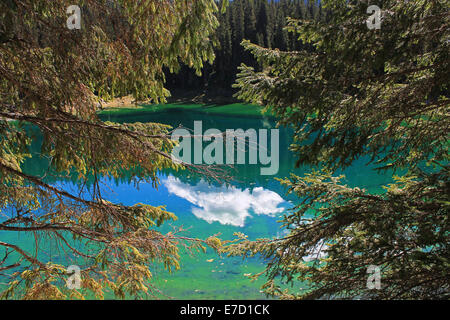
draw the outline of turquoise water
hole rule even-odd
[[[296,201],[294,196],[286,196],[285,191],[274,178],[288,176],[291,171],[299,175],[311,169],[306,167],[294,168],[295,157],[288,149],[291,142],[291,131],[280,127],[280,170],[276,176],[261,176],[259,165],[238,165],[233,172],[234,178],[231,185],[207,183],[201,176],[186,172],[159,172],[161,184],[157,190],[150,184],[142,183],[137,188],[125,178],[121,181],[103,179],[105,186],[102,194],[108,200],[128,205],[132,205],[139,202],[155,206],[166,205],[168,211],[174,212],[178,217],[177,221],[162,227],[165,232],[174,226],[183,226],[189,236],[203,238],[219,233],[222,239],[233,239],[233,233],[240,232],[247,234],[250,239],[281,236],[285,233],[277,222]],[[257,259],[244,260],[237,258],[220,257],[208,248],[207,253],[191,255],[184,251],[181,260],[181,270],[170,275],[157,264],[152,268],[155,284],[166,296],[181,299],[261,299],[266,297],[259,291],[263,281],[251,282],[245,275],[257,273],[263,269],[264,261]],[[176,111],[127,116],[107,117],[103,119],[118,122],[155,122],[169,124],[176,128],[180,125],[192,129],[195,121],[203,121],[203,129],[216,128],[222,131],[229,129],[268,129],[275,128],[275,122],[269,118],[235,117],[231,116],[209,115],[188,111]],[[366,165],[368,159],[360,159],[345,171],[348,185],[363,187],[372,191],[376,191],[391,180],[391,174],[379,174]],[[32,249],[33,239],[22,234],[2,232],[0,238]],[[42,159],[36,156],[22,167],[26,173],[38,174],[48,167],[47,159]],[[70,265],[60,253],[52,252],[52,245],[42,238],[49,257],[55,262]],[[76,191],[76,179],[72,180],[52,181],[52,183],[68,190]],[[39,141],[32,147],[37,153]]]

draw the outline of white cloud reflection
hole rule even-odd
[[[258,215],[268,215],[273,216],[283,211],[285,208],[277,207],[285,201],[275,192],[260,187],[254,188],[251,192],[248,188],[243,190],[235,187],[227,187],[223,186],[219,187],[211,186],[202,180],[197,185],[193,186],[182,182],[177,178],[170,176],[162,182],[169,192],[192,203],[196,207],[192,207],[192,212],[196,217],[204,220],[210,223],[214,222],[241,227],[245,225],[246,218],[251,216],[250,211]]]

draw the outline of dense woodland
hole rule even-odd
[[[112,292],[117,299],[158,297],[162,294],[153,278],[158,264],[170,271],[181,269],[180,254],[204,252],[207,247],[229,256],[262,258],[267,264],[251,279],[264,278],[263,293],[283,299],[449,299],[450,293],[448,271],[450,264],[450,183],[449,150],[450,106],[449,91],[450,15],[447,1],[416,0],[412,1],[378,0],[383,16],[382,30],[368,30],[366,1],[322,0],[327,12],[311,2],[295,1],[233,0],[226,10],[214,0],[161,0],[123,1],[85,0],[83,29],[75,31],[66,28],[66,9],[72,0],[0,0],[0,211],[4,214],[0,222],[0,273],[7,276],[0,281],[0,299],[101,299]],[[301,202],[284,216],[281,225],[290,232],[284,238],[254,240],[239,232],[234,239],[219,239],[214,234],[205,239],[186,237],[183,231],[158,228],[178,218],[164,207],[140,203],[130,206],[105,200],[102,178],[127,179],[160,185],[159,172],[184,169],[214,181],[226,180],[220,168],[175,162],[170,155],[174,145],[168,125],[151,123],[113,123],[100,120],[98,100],[131,94],[137,100],[150,98],[156,103],[166,101],[165,77],[169,88],[211,92],[218,88],[239,87],[238,98],[249,103],[263,105],[276,117],[279,125],[292,129],[294,142],[290,148],[297,157],[296,164],[319,168],[299,176],[293,174],[279,181]],[[348,185],[342,172],[360,158],[368,165],[395,173],[392,182],[379,191]],[[71,191],[24,166],[34,141],[41,145],[39,156],[49,160],[48,171],[63,179],[75,171],[79,184]],[[66,261],[81,266],[78,290],[65,286],[69,274]],[[369,286],[368,271],[371,266],[379,267],[381,282],[377,288]],[[182,68],[177,76],[169,76],[167,70],[178,70],[181,63],[195,70],[191,73]],[[40,135],[40,141],[25,128],[31,124]],[[57,259],[51,259],[45,246],[51,243]],[[295,18],[288,25],[293,35],[285,32],[287,17]],[[28,248],[22,239],[30,239],[33,245]],[[12,235],[21,232],[17,242]],[[279,282],[293,286],[285,289]]]
[[[379,30],[368,29],[367,23],[368,1],[327,0],[322,3],[333,14],[324,21],[290,21],[289,26],[302,40],[314,46],[314,51],[282,52],[259,46],[247,41],[242,44],[265,66],[261,71],[249,66],[242,65],[237,78],[238,96],[247,102],[269,106],[281,126],[290,126],[294,131],[294,142],[290,148],[298,157],[297,164],[320,167],[301,176],[292,175],[281,181],[302,203],[284,217],[282,224],[291,232],[284,239],[251,241],[241,235],[242,242],[228,249],[232,254],[246,257],[260,253],[268,262],[263,274],[268,277],[263,289],[267,294],[287,299],[448,299],[450,295],[449,269],[450,263],[449,249],[450,185],[449,149],[450,107],[449,92],[450,14],[448,2],[424,0],[407,1],[389,0],[378,1],[382,23]],[[349,185],[341,171],[364,157],[380,172],[392,169],[394,182],[383,187],[382,193]],[[369,266],[378,266],[381,274],[378,289],[368,280]],[[286,290],[277,284],[280,277],[294,286]],[[315,256],[313,264],[304,260],[309,254]]]
[[[185,66],[176,74],[167,73],[167,86],[170,91],[183,90],[191,90],[199,93],[230,94],[232,85],[235,81],[238,67],[241,63],[251,66],[258,67],[255,58],[241,46],[242,39],[246,39],[260,46],[270,48],[277,48],[284,51],[298,50],[307,47],[298,38],[298,36],[285,30],[288,17],[299,19],[326,19],[326,14],[321,5],[317,1],[294,0],[235,0],[230,3],[225,13],[217,13],[220,25],[216,31],[215,38],[217,42],[215,50],[216,59],[212,65],[206,64],[201,76],[196,75],[195,71]]]
[[[85,297],[103,298],[105,292],[113,292],[116,297],[151,295],[160,293],[151,283],[153,263],[161,263],[168,270],[179,270],[179,246],[191,251],[204,250],[206,245],[217,246],[217,240],[180,239],[174,232],[162,233],[153,228],[177,217],[161,208],[138,204],[132,208],[103,201],[98,182],[101,176],[123,176],[125,167],[133,178],[158,184],[157,172],[164,168],[177,168],[169,153],[173,144],[169,139],[167,125],[149,123],[120,125],[101,121],[98,116],[98,97],[105,100],[132,93],[135,99],[149,98],[164,102],[168,92],[163,86],[164,68],[177,70],[180,63],[188,64],[199,72],[207,61],[213,61],[214,53],[210,39],[218,25],[217,13],[219,9],[215,0],[104,1],[100,0],[85,0],[82,9],[82,27],[78,30],[68,29],[66,9],[73,4],[71,0],[36,1],[30,0],[14,1],[0,1],[0,208],[2,215],[0,222],[0,274],[9,273],[0,282],[0,299],[81,299]],[[41,138],[40,155],[51,160],[52,167],[60,176],[76,171],[81,185],[94,177],[94,186],[88,191],[81,186],[73,194],[48,184],[43,177],[23,168],[24,159],[30,158],[29,147],[37,138],[29,136],[25,127],[32,124]],[[55,243],[55,250],[72,256],[81,269],[79,291],[66,288],[67,270],[60,260],[49,260],[44,245]],[[5,234],[19,232],[35,236],[35,247],[30,251],[25,244],[12,241]],[[79,251],[73,242],[82,244]]]

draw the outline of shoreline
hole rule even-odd
[[[233,96],[234,94],[232,90],[218,88],[207,92],[201,92],[193,90],[180,90],[174,89],[170,90],[171,95],[166,100],[168,101],[164,104],[192,104],[215,105],[226,105],[240,103],[244,103]],[[122,97],[119,97],[107,102],[100,103],[102,110],[122,108],[137,108],[143,105],[154,105],[150,100],[144,101],[137,101],[130,95]]]
[[[167,104],[154,104],[147,102],[137,102],[130,96],[123,97],[114,99],[107,103],[103,103],[98,113],[100,117],[109,116],[119,116],[153,114],[164,112],[188,111],[216,115],[246,117],[274,117],[268,113],[263,113],[263,107],[257,105],[247,104],[228,96],[218,96],[208,98],[204,95],[196,96],[194,98],[190,92],[180,95],[179,93],[167,99]]]

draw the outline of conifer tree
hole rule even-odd
[[[449,175],[449,133],[450,123],[449,76],[450,14],[448,2],[433,0],[397,1],[364,1],[324,0],[321,5],[330,13],[326,19],[303,21],[291,19],[288,28],[305,43],[310,44],[313,50],[287,51],[270,50],[244,40],[243,46],[253,53],[263,68],[261,72],[243,64],[237,82],[240,99],[267,106],[279,118],[279,123],[294,129],[294,143],[291,148],[298,156],[298,165],[306,164],[321,167],[301,177],[294,175],[280,181],[299,198],[299,203],[282,221],[289,234],[282,238],[250,241],[243,235],[225,250],[230,254],[246,256],[261,255],[268,263],[262,273],[269,277],[264,287],[265,293],[287,299],[361,298],[384,299],[448,299],[450,291],[448,272],[450,264],[449,231],[450,184]],[[363,157],[379,170],[394,171],[394,181],[376,192],[345,184],[345,177],[337,172]],[[376,4],[381,10],[381,27],[369,29],[367,9],[369,4]],[[381,287],[368,284],[372,270],[379,270]],[[281,289],[279,280],[293,284],[292,289]]]
[[[205,66],[202,77],[195,76],[195,71],[186,67],[181,68],[180,72],[174,75],[167,72],[168,87],[175,89],[183,88],[196,91],[200,94],[206,92],[205,83],[215,94],[214,88],[226,89],[231,98],[232,92],[231,86],[235,80],[239,64],[244,63],[250,66],[257,67],[257,63],[253,56],[244,50],[241,45],[241,41],[245,39],[262,46],[269,46],[284,50],[297,50],[305,45],[294,35],[287,32],[285,28],[288,17],[299,19],[310,19],[304,0],[282,0],[278,1],[262,0],[235,0],[229,3],[229,7],[225,14],[221,13],[218,17],[221,26],[217,29],[215,36],[218,40],[218,45],[214,48],[217,59],[213,66]],[[309,7],[317,6],[320,12],[319,4],[315,2],[310,2]],[[231,44],[229,39],[231,34]]]
[[[136,181],[144,179],[158,186],[157,171],[163,168],[181,168],[171,160],[170,153],[173,143],[169,138],[167,126],[158,124],[122,124],[104,123],[97,116],[99,100],[131,94],[137,99],[151,99],[156,102],[165,100],[169,93],[164,87],[164,68],[174,71],[178,70],[181,62],[200,72],[205,62],[212,62],[214,55],[212,43],[208,41],[218,24],[216,16],[218,8],[214,0],[177,1],[163,0],[129,1],[86,0],[81,2],[80,15],[71,18],[81,20],[80,28],[69,28],[67,10],[73,1],[53,0],[0,1],[0,208],[2,212],[0,230],[2,234],[20,233],[35,238],[35,245],[32,251],[26,249],[19,243],[1,239],[0,273],[8,273],[10,282],[2,294],[2,298],[49,299],[82,298],[88,296],[103,297],[105,290],[110,290],[118,297],[158,294],[151,282],[153,263],[161,263],[169,270],[179,269],[179,249],[184,246],[195,250],[204,248],[208,241],[184,238],[176,232],[162,233],[156,227],[177,217],[163,208],[140,203],[130,206],[108,202],[102,197],[100,182],[101,176],[121,178],[126,173]],[[42,138],[41,155],[49,158],[53,171],[61,177],[76,171],[80,182],[78,190],[74,193],[48,183],[44,176],[35,176],[23,170],[22,163],[29,157],[32,138],[26,130],[31,124]],[[68,275],[67,267],[47,257],[39,240],[43,237],[82,269],[80,290],[68,290],[65,285]],[[84,186],[89,178],[94,185],[87,190]]]

